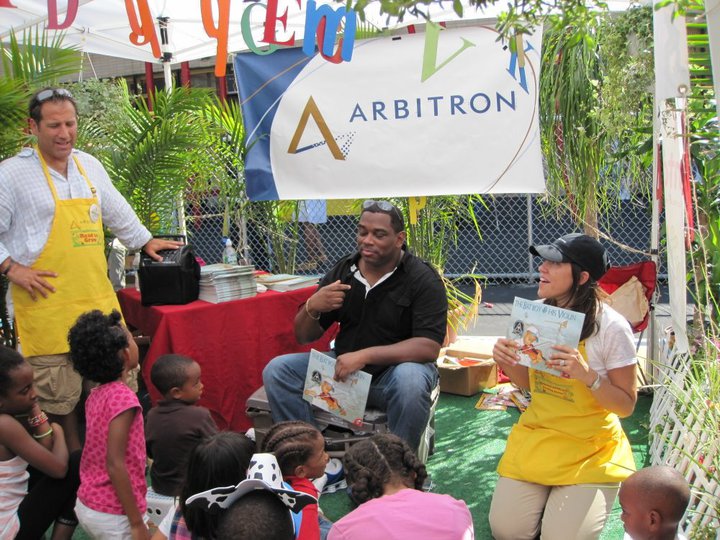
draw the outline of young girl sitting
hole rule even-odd
[[[41,537],[55,520],[52,540],[71,539],[77,522],[73,510],[78,483],[77,464],[79,453],[74,455],[73,465],[69,465],[69,457],[62,428],[57,424],[50,424],[46,415],[39,407],[33,383],[33,369],[19,353],[7,347],[0,347],[0,539],[23,538],[36,539]],[[30,487],[28,481],[28,464],[35,469]]]
[[[345,471],[352,499],[361,506],[333,524],[328,539],[333,540],[360,540],[376,538],[386,540],[401,540],[420,537],[424,540],[470,540],[474,538],[472,517],[466,504],[447,495],[423,492],[421,488],[427,476],[426,469],[406,442],[393,434],[378,434],[354,444],[344,456]]]
[[[69,332],[70,355],[75,368],[84,378],[100,384],[90,394],[86,402],[86,439],[80,466],[81,482],[75,511],[81,526],[91,537],[101,539],[146,539],[150,536],[146,524],[146,483],[145,476],[146,454],[141,407],[137,396],[125,383],[128,371],[138,366],[138,348],[128,330],[122,325],[120,313],[113,311],[109,316],[96,309],[80,316]]]
[[[180,492],[180,501],[175,510],[170,512],[160,525],[152,540],[215,539],[220,515],[216,513],[211,513],[199,507],[187,507],[185,503],[190,496],[216,487],[227,485],[235,485],[245,478],[250,461],[255,449],[254,443],[244,435],[233,432],[220,432],[199,443],[190,453],[186,477]]]
[[[310,424],[300,421],[286,421],[275,424],[268,432],[263,440],[262,451],[274,454],[277,460],[284,479],[294,489],[318,498],[319,492],[311,480],[321,477],[330,458],[325,451],[325,441],[320,431]],[[325,539],[332,524],[319,511],[317,504],[311,504],[303,508],[298,540],[310,540]]]

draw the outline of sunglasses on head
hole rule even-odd
[[[391,213],[395,213],[402,221],[402,217],[400,214],[398,209],[388,201],[380,200],[379,201],[373,200],[365,200],[362,206],[363,210],[369,210],[374,207],[376,207],[384,212]]]
[[[36,103],[42,103],[56,96],[61,97],[73,98],[72,94],[68,90],[61,88],[54,89],[47,89],[40,92],[35,96]]]

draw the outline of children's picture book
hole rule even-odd
[[[362,425],[366,405],[371,381],[371,375],[362,371],[358,371],[352,374],[344,381],[340,382],[333,379],[336,362],[334,358],[313,349],[310,353],[308,368],[304,385],[303,398],[310,403],[355,425]]]
[[[532,301],[516,297],[513,303],[507,337],[517,342],[520,346],[518,351],[520,358],[520,364],[534,369],[545,371],[554,375],[561,376],[563,372],[549,367],[546,362],[555,351],[552,347],[556,345],[564,345],[574,348],[578,347],[580,336],[585,315],[574,311],[547,305],[541,302]]]
[[[501,383],[492,388],[485,388],[474,408],[480,410],[507,410],[508,407],[516,407],[523,413],[529,404],[529,398],[519,389],[509,382]]]
[[[309,275],[277,274],[261,274],[256,277],[257,282],[263,285],[268,289],[280,292],[295,290],[315,285],[319,280],[320,276],[316,275]]]
[[[478,401],[475,406],[476,409],[483,410],[499,410],[503,411],[507,410],[508,404],[505,396],[494,394],[482,393]]]

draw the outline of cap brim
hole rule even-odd
[[[529,248],[530,253],[552,262],[569,262],[569,259],[558,249],[553,245],[531,245]]]
[[[193,495],[187,499],[186,505],[199,505],[211,510],[215,506],[224,509],[229,508],[233,503],[246,494],[254,490],[265,490],[276,494],[291,511],[298,512],[306,506],[317,502],[316,498],[306,493],[291,489],[275,488],[264,481],[259,479],[245,479],[236,486],[231,486],[215,488]]]

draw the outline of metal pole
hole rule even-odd
[[[169,49],[168,25],[169,17],[157,17],[160,31],[163,69],[164,73],[165,87],[168,93],[172,92],[173,88],[173,81],[171,69],[172,52]]]
[[[172,92],[174,87],[171,66],[171,62],[173,55],[170,49],[169,42],[168,27],[169,17],[157,17],[160,31],[163,70],[164,74],[165,88],[168,95]],[[182,192],[177,195],[175,203],[178,227],[179,233],[187,238],[187,231],[184,207],[184,200]]]
[[[533,245],[533,226],[532,203],[532,197],[530,194],[526,194],[527,217],[528,231],[528,245]],[[533,257],[528,251],[528,283],[532,284],[533,280],[532,278],[533,274]]]

